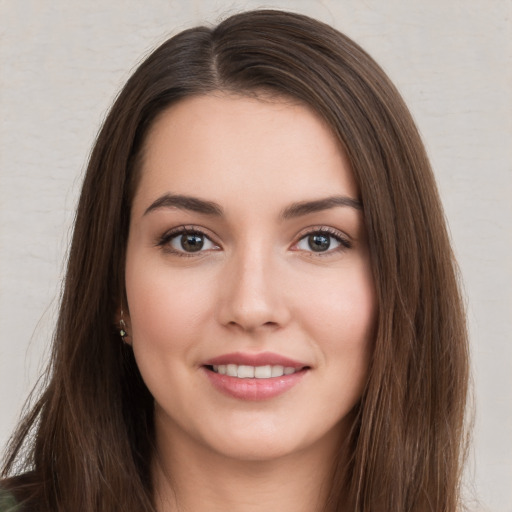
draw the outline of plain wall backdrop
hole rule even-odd
[[[508,0],[440,0],[418,1],[382,0],[286,0],[269,2],[212,0],[122,0],[70,2],[66,0],[0,0],[0,408],[0,444],[4,446],[19,416],[24,401],[38,377],[48,354],[76,201],[89,150],[106,111],[130,72],[148,51],[169,36],[192,25],[218,22],[221,18],[247,8],[272,7],[297,11],[327,22],[356,40],[383,66],[403,94],[419,126],[434,167],[464,281],[471,337],[476,415],[473,449],[468,465],[467,493],[480,499],[480,504],[469,502],[473,509],[512,512],[512,55],[512,2]]]

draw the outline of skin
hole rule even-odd
[[[360,397],[366,381],[376,309],[362,210],[347,204],[282,219],[281,212],[294,203],[340,196],[357,200],[359,194],[347,158],[327,126],[307,107],[282,98],[250,98],[219,93],[185,99],[168,109],[156,121],[148,134],[138,187],[133,201],[126,262],[127,330],[141,374],[154,397],[158,455],[154,464],[154,479],[159,511],[204,511],[315,510],[323,502],[335,452],[350,425],[350,412]],[[205,375],[204,361],[231,352],[258,353],[267,350],[302,362],[309,368],[298,384],[278,397],[258,401],[233,398],[216,390]],[[164,194],[191,196],[218,204],[223,210],[221,217],[162,204],[147,211]],[[182,226],[206,233],[202,250],[187,254],[180,234],[169,235],[170,230]],[[320,233],[328,250],[313,251],[308,235],[321,229],[330,231]]]

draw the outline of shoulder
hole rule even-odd
[[[6,490],[0,488],[0,512],[21,512],[21,509],[18,504],[16,500],[12,494]]]
[[[28,503],[33,503],[34,490],[37,486],[34,485],[34,477],[33,473],[25,473],[25,474],[7,478],[0,481],[0,512],[28,512],[38,509],[38,507],[29,506]]]

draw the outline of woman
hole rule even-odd
[[[397,91],[374,61],[352,41],[328,26],[303,16],[275,11],[255,11],[232,16],[213,29],[201,27],[182,32],[159,47],[132,75],[109,113],[92,153],[79,204],[47,388],[14,435],[5,466],[3,487],[27,510],[140,511],[229,510],[424,511],[457,511],[464,440],[463,424],[468,375],[466,332],[455,267],[433,176],[415,126]]]

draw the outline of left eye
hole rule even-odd
[[[348,244],[343,244],[341,240],[336,236],[322,232],[315,232],[307,235],[300,239],[296,246],[298,250],[309,251],[320,253],[334,250],[339,248],[343,245],[347,248]]]
[[[182,252],[191,253],[198,252],[202,250],[214,249],[216,246],[207,236],[202,233],[196,232],[184,232],[176,235],[169,239],[168,244],[177,252]]]

